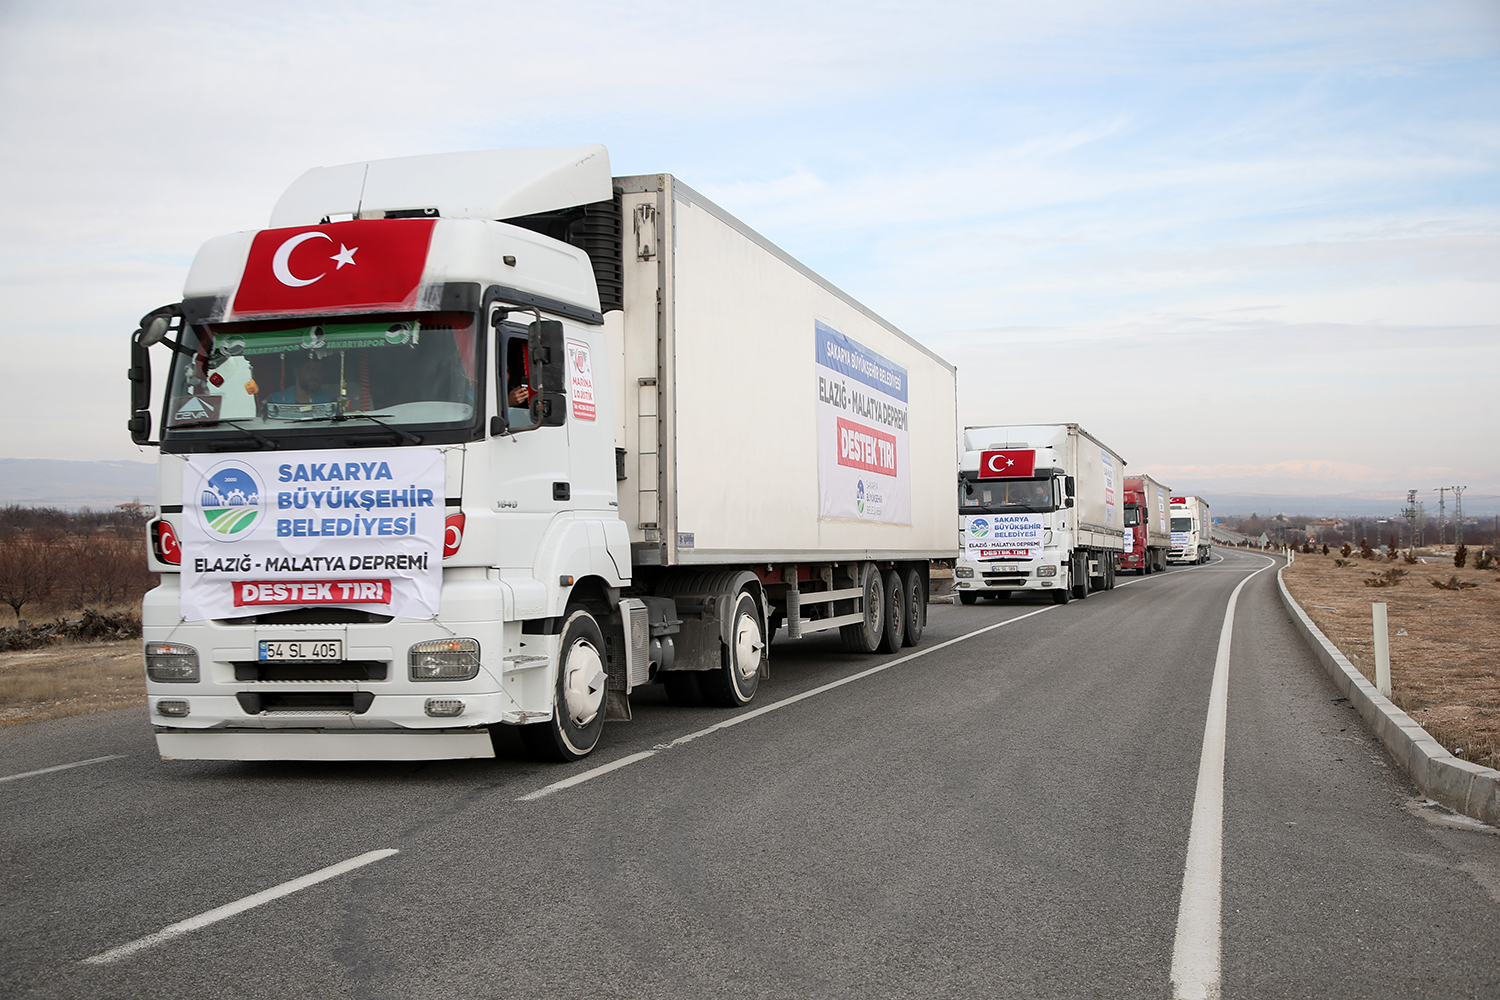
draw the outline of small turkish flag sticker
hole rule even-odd
[[[980,465],[978,479],[1004,478],[1028,478],[1034,476],[1035,450],[995,450],[981,452]]]
[[[425,266],[435,219],[357,220],[326,225],[260,231],[254,238],[233,307],[236,314],[277,313],[365,308],[409,308],[414,304]]]

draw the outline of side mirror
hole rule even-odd
[[[1073,476],[1067,476],[1064,483],[1065,489],[1065,495],[1069,498],[1076,496],[1075,480]],[[1072,504],[1067,505],[1072,507]]]
[[[562,426],[566,419],[565,367],[566,363],[562,322],[541,320],[528,325],[528,347],[533,394],[530,401],[532,423],[537,426]]]
[[[1074,499],[1071,495],[1065,499],[1065,507],[1070,508],[1074,507],[1075,503]]]
[[[130,405],[131,415],[127,425],[133,442],[139,445],[149,443],[151,425],[150,400],[152,379],[148,345],[144,342],[146,330],[142,329],[131,340],[131,365],[127,373],[130,383]]]

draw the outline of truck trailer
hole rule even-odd
[[[1170,522],[1171,534],[1168,562],[1178,564],[1205,564],[1211,556],[1211,517],[1209,504],[1197,496],[1177,496],[1170,499]]]
[[[1125,461],[1075,423],[1056,424],[968,427],[964,430],[958,487],[960,559],[954,570],[954,589],[963,604],[974,604],[980,596],[1006,597],[1015,592],[1049,593],[1058,604],[1113,587],[1118,559],[1124,548],[1123,487]]]
[[[160,447],[159,516],[148,524],[151,567],[162,579],[142,605],[148,701],[161,757],[193,759],[425,759],[493,756],[496,727],[513,726],[539,756],[570,761],[593,751],[606,720],[629,720],[632,689],[660,682],[673,702],[746,705],[768,673],[771,637],[837,631],[846,650],[893,652],[923,635],[930,563],[954,557],[955,368],[669,174],[613,177],[604,146],[419,156],[310,169],[277,202],[267,229],[211,238],[193,261],[181,301],[149,312],[132,338],[132,439]],[[159,418],[152,418],[151,347],[171,351]]]
[[[1141,575],[1165,570],[1170,542],[1169,500],[1170,490],[1147,475],[1126,477],[1124,481],[1124,548],[1119,566],[1123,570],[1132,570]]]

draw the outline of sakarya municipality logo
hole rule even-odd
[[[200,506],[203,524],[209,532],[223,539],[234,539],[242,536],[254,526],[261,514],[260,486],[253,473],[237,465],[223,465],[215,469],[205,481],[200,497]]]
[[[984,537],[988,534],[989,528],[989,524],[987,520],[983,518],[975,518],[971,521],[970,528],[971,534],[976,537]]]

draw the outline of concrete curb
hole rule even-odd
[[[1500,771],[1454,757],[1408,715],[1387,699],[1326,637],[1291,596],[1278,569],[1277,582],[1281,598],[1299,631],[1340,690],[1426,796],[1453,810],[1492,825],[1500,826]]]

